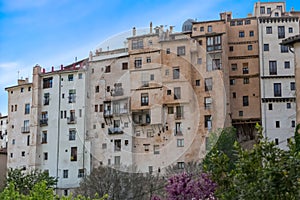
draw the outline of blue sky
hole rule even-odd
[[[245,17],[248,13],[252,13],[255,0],[241,0],[237,1],[223,0],[216,0],[208,2],[201,0],[187,0],[183,1],[175,0],[147,0],[143,1],[121,0],[111,0],[107,1],[93,0],[78,1],[68,0],[0,0],[0,110],[3,114],[7,114],[7,95],[4,88],[16,84],[18,76],[23,78],[29,77],[31,81],[32,68],[36,63],[49,70],[53,66],[57,67],[61,64],[69,64],[73,62],[75,58],[82,59],[88,57],[89,51],[93,50],[106,40],[112,36],[133,29],[131,27],[144,28],[149,26],[151,20],[154,27],[160,25],[175,25],[175,31],[180,31],[183,22],[189,18],[196,19],[199,21],[215,19],[219,19],[219,13],[225,11],[232,11],[234,18]],[[288,12],[293,6],[296,10],[300,10],[300,4],[295,0],[286,0]]]

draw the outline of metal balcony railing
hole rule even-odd
[[[108,134],[123,134],[123,130],[121,128],[117,127],[111,127],[109,128],[108,129]]]
[[[40,120],[40,126],[47,126],[48,124],[48,118],[44,118]]]
[[[29,133],[30,131],[30,127],[28,126],[23,126],[25,127],[21,127],[21,132],[24,133]]]
[[[78,118],[74,117],[67,117],[67,123],[70,124],[76,124],[77,121],[75,120]]]

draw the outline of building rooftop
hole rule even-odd
[[[293,36],[283,40],[282,41],[281,45],[282,44],[288,46],[293,46],[294,43],[299,42],[300,42],[300,33],[299,35]]]

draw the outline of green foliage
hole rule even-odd
[[[17,190],[21,192],[23,194],[29,194],[30,192],[36,184],[45,181],[47,188],[50,188],[55,186],[57,182],[57,179],[53,177],[50,177],[48,173],[39,171],[40,170],[33,170],[28,173],[24,173],[21,169],[10,169],[8,172],[7,183],[13,183]]]
[[[211,168],[204,168],[212,173],[213,180],[216,181],[219,186],[216,193],[219,199],[242,199],[246,200],[259,199],[271,200],[276,199],[300,199],[300,154],[297,148],[297,138],[295,143],[291,142],[290,147],[288,151],[284,151],[278,148],[273,142],[269,142],[261,136],[260,142],[254,146],[252,150],[245,150],[240,147],[238,143],[235,143],[234,147],[236,154],[236,160],[231,167],[230,164],[230,157],[223,151],[216,150],[209,154],[209,161],[211,165]],[[261,135],[262,128],[257,125],[258,131]]]

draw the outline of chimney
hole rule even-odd
[[[152,34],[152,22],[150,22],[150,34]]]
[[[162,25],[160,25],[160,29],[162,33],[164,30],[164,26]]]
[[[52,66],[51,71],[54,72],[54,66]]]
[[[132,30],[132,35],[135,36],[136,36],[136,28],[134,26]]]
[[[42,71],[43,71],[44,74],[45,72],[45,68],[44,67]]]
[[[29,78],[25,78],[25,83],[29,83]]]
[[[92,51],[90,51],[89,54],[89,60],[92,61],[93,55]]]
[[[291,12],[294,12],[294,7],[292,7],[291,10]]]
[[[170,31],[170,35],[173,31],[173,27],[175,26],[171,26],[169,27]]]
[[[61,70],[64,70],[62,63],[61,65]]]

